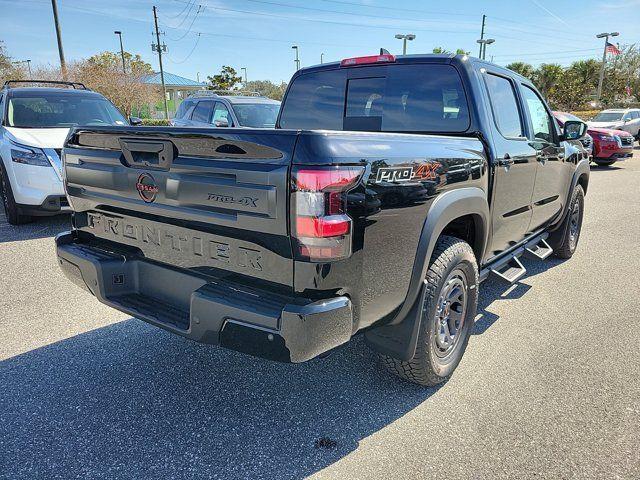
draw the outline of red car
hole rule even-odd
[[[632,135],[625,131],[601,128],[589,127],[587,132],[593,139],[593,152],[592,161],[601,166],[612,166],[617,160],[632,157],[634,139]],[[582,120],[574,115],[566,112],[554,112],[554,116],[561,126],[568,120]]]

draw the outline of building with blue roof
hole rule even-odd
[[[195,91],[206,89],[206,83],[193,80],[165,71],[164,76],[166,90],[170,117],[174,116],[177,109],[182,100]],[[159,71],[152,74],[146,75],[141,78],[143,83],[156,86],[161,90],[161,76]],[[159,104],[152,112],[152,116],[158,118],[164,118],[163,111],[164,106]]]

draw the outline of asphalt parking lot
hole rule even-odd
[[[300,478],[310,476],[322,478],[640,478],[640,150],[636,149],[635,157],[608,169],[592,168],[581,241],[573,260],[523,261],[530,273],[514,288],[490,279],[482,285],[479,317],[465,357],[453,378],[439,389],[427,389],[404,383],[378,369],[374,355],[359,340],[327,358],[299,365],[277,364],[190,342],[103,306],[63,277],[55,260],[52,236],[68,227],[66,217],[43,219],[27,226],[13,227],[0,215],[0,478]]]

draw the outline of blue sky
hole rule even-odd
[[[411,0],[113,0],[58,0],[65,54],[68,61],[83,58],[104,50],[118,51],[119,45],[114,30],[122,30],[125,50],[138,53],[157,70],[157,57],[151,52],[152,6],[157,4],[161,26],[168,49],[164,70],[195,79],[199,71],[201,79],[219,71],[222,65],[247,68],[249,79],[288,80],[295,69],[293,44],[299,45],[302,67],[318,63],[323,52],[325,61],[376,53],[381,46],[394,53],[401,53],[401,42],[393,37],[397,33],[415,33],[417,38],[408,47],[408,53],[429,53],[436,45],[450,49],[463,48],[477,55],[482,13],[487,15],[486,37],[497,40],[486,52],[500,65],[521,59],[534,64],[554,62],[567,64],[576,59],[600,58],[603,42],[594,38],[595,34],[606,31],[621,31],[620,44],[640,43],[640,0],[579,1],[559,0],[513,0],[440,2]],[[50,0],[0,0],[0,38],[15,59],[31,59],[33,64],[57,64],[58,58]]]

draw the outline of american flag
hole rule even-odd
[[[619,55],[621,53],[618,47],[611,43],[607,42],[606,45],[606,53],[609,53],[615,56],[615,55]]]

